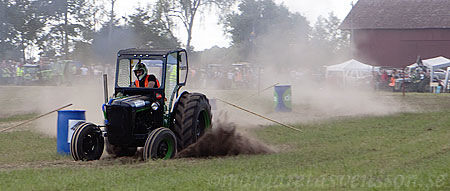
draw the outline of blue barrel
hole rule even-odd
[[[437,93],[437,94],[441,92],[441,86],[437,86],[436,89],[435,93]]]
[[[74,129],[73,128],[78,122],[85,121],[85,111],[83,110],[60,110],[62,111],[58,111],[57,128],[57,153],[61,154],[62,155],[66,155],[70,154],[70,144]]]
[[[280,112],[288,112],[292,111],[291,91],[291,85],[278,85],[274,87],[274,95],[275,107],[275,111]]]

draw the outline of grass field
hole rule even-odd
[[[400,113],[389,116],[336,118],[323,121],[297,125],[304,133],[300,133],[278,126],[272,126],[250,130],[254,135],[265,142],[281,150],[275,154],[204,159],[180,159],[165,161],[152,161],[146,163],[130,159],[110,159],[88,162],[73,162],[70,157],[56,155],[56,139],[37,133],[30,128],[0,134],[0,190],[217,190],[450,190],[450,110],[444,108],[450,104],[432,101],[438,99],[447,100],[449,96],[421,95],[412,94],[407,100],[430,107],[426,112],[416,113]],[[35,113],[0,119],[0,124],[12,123],[33,117]]]

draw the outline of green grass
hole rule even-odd
[[[450,190],[450,115],[448,110],[419,113],[404,113],[382,117],[360,117],[332,120],[311,124],[296,126],[302,129],[303,134],[278,126],[273,126],[253,131],[263,141],[282,149],[277,154],[206,159],[177,159],[179,160],[123,163],[119,160],[112,161],[72,162],[66,157],[60,157],[55,154],[56,140],[27,131],[12,132],[0,134],[0,165],[18,166],[13,168],[0,168],[0,190]],[[29,161],[56,162],[40,167],[35,165],[27,166]],[[57,162],[62,161],[62,165]]]
[[[35,113],[26,113],[28,114],[15,115],[4,118],[0,118],[0,123],[5,123],[14,122],[23,121],[29,119],[30,119],[37,116],[37,114]]]
[[[21,127],[16,128],[16,129],[0,133],[0,165],[13,165],[32,162],[37,162],[35,163],[44,162],[65,159],[69,160],[69,157],[64,157],[59,155],[55,153],[56,147],[56,138],[52,138],[46,135],[43,135],[30,130],[31,129],[20,130]],[[4,118],[0,118],[0,125],[5,124],[14,123],[18,123],[32,118],[38,115],[34,113],[27,113],[29,114],[24,114],[12,116]]]
[[[56,153],[56,138],[51,138],[45,135],[42,135],[28,130],[26,131],[16,131],[4,133],[0,133],[0,165],[10,165],[31,162],[38,162],[60,160],[66,158],[67,160],[70,158],[61,156]]]
[[[450,104],[450,94],[446,93],[435,94],[429,93],[406,93],[406,96],[402,96],[402,93],[383,93],[387,96],[391,96],[395,98],[401,102],[406,104],[420,111],[432,111],[443,110],[447,109]]]

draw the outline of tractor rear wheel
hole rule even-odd
[[[175,113],[175,123],[173,129],[175,135],[177,139],[177,147],[179,151],[183,150],[191,144],[195,143],[204,133],[206,130],[211,128],[211,107],[208,100],[205,95],[198,93],[184,93],[180,98],[174,111]]]
[[[104,145],[104,138],[101,131],[99,127],[91,123],[87,123],[83,122],[78,124],[77,125],[71,140],[70,147],[70,152],[72,157],[75,161],[80,160],[96,160],[100,159],[103,151]]]
[[[106,146],[106,150],[109,155],[113,155],[113,157],[134,156],[135,156],[137,151],[137,147],[129,147],[117,146],[110,144],[107,137],[105,138]]]
[[[147,138],[143,151],[143,157],[144,161],[148,161],[150,159],[156,160],[157,159],[162,159],[166,160],[174,157],[177,151],[177,142],[176,138],[174,134],[170,129],[161,127],[157,129],[153,130]]]

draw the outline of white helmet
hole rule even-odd
[[[138,79],[138,80],[142,80],[146,75],[147,77],[147,67],[143,63],[139,61],[133,68],[133,70],[135,74]],[[138,74],[138,71],[142,71],[142,73]]]

